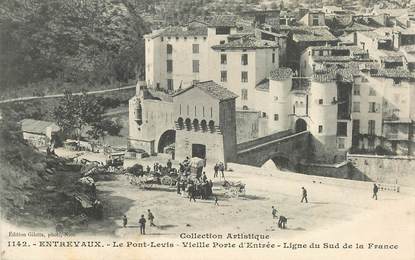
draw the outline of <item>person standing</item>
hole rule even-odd
[[[181,182],[180,177],[179,177],[176,183],[177,187],[177,194],[181,195],[179,194],[181,194],[180,189],[181,191]]]
[[[172,163],[170,159],[168,159],[167,163],[167,167],[169,171],[170,171],[172,167]]]
[[[206,182],[207,181],[207,177],[205,172],[203,172],[202,179],[203,182]]]
[[[193,184],[191,184],[188,189],[189,197],[189,201],[191,202],[193,198],[194,203],[195,202],[196,202],[195,196],[196,194],[195,185]]]
[[[214,178],[218,177],[218,173],[219,169],[218,163],[217,162],[214,166]]]
[[[215,204],[213,205],[218,206],[219,206],[218,202],[218,198],[215,194]]]
[[[376,201],[377,199],[377,195],[379,188],[374,182],[373,191],[372,199],[373,197]]]
[[[272,215],[274,219],[277,218],[277,211],[275,207],[273,205],[272,208]]]
[[[307,191],[303,186],[302,189],[302,195],[301,204],[305,199],[305,203],[308,203],[307,196]]]
[[[123,222],[123,227],[126,228],[128,220],[127,219],[126,215],[123,215],[123,220],[122,218]]]
[[[141,218],[139,219],[140,233],[140,234],[145,235],[145,230],[146,218],[145,220],[144,215],[141,215]]]
[[[225,168],[223,163],[221,162],[219,166],[219,170],[221,171],[221,178],[225,179],[224,172]]]
[[[149,208],[148,210],[148,219],[150,223],[150,226],[157,226],[153,223],[154,219],[154,216],[150,210]]]

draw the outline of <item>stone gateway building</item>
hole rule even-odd
[[[129,106],[129,147],[142,149],[151,154],[162,153],[173,149],[173,157],[177,160],[183,160],[188,156],[206,159],[208,163],[235,161],[236,153],[236,130],[235,101],[237,95],[212,81],[196,82],[186,89],[180,90],[170,95],[139,84],[137,95],[130,100]]]

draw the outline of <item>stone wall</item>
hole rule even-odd
[[[384,183],[397,183],[403,186],[410,186],[415,187],[415,157],[397,156],[387,156],[365,155],[356,155],[348,154],[347,158],[351,165],[350,169],[352,178],[355,179],[359,176],[363,178],[362,180],[366,180]]]
[[[192,144],[201,144],[206,146],[206,162],[209,164],[213,164],[219,161],[221,162],[225,161],[224,155],[224,151],[223,136],[219,134],[215,133],[211,133],[199,132],[183,130],[176,130],[176,136],[175,159],[179,161],[185,160],[186,156],[192,157]]]
[[[347,179],[352,179],[352,176],[350,176],[350,172],[348,163],[346,160],[345,162],[334,164],[315,164],[317,163],[303,164],[301,165],[300,172],[308,175],[312,175],[328,177]]]
[[[259,137],[259,123],[258,121],[260,117],[260,112],[256,111],[248,110],[237,110],[236,113],[236,128],[237,144],[241,143],[255,139]]]

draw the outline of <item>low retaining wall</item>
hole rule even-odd
[[[352,175],[360,175],[365,176],[368,180],[381,183],[394,183],[404,186],[410,186],[415,187],[415,157],[401,156],[385,156],[367,155],[347,154],[347,159],[350,163],[350,171]]]

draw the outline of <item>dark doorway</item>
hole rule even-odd
[[[197,158],[205,159],[206,157],[206,146],[202,144],[192,144],[192,157],[199,157]]]
[[[307,130],[307,125],[305,121],[305,120],[300,118],[300,119],[297,120],[295,124],[295,132],[297,133],[302,132]]]
[[[176,134],[175,130],[166,130],[161,136],[158,143],[158,150],[157,148],[158,153],[163,153],[165,152],[165,148],[168,147],[171,149],[174,149],[175,140],[176,138]]]

